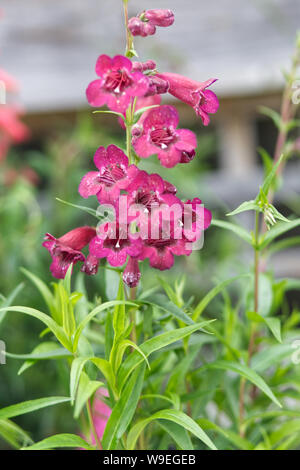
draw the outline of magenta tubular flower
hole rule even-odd
[[[99,259],[106,258],[110,265],[116,267],[124,265],[128,256],[137,257],[140,253],[142,248],[142,244],[141,240],[135,237],[130,233],[130,229],[127,227],[124,228],[115,222],[109,222],[103,225],[103,231],[100,236],[94,237],[90,244],[89,248],[90,254]]]
[[[163,270],[169,269],[173,266],[174,262],[174,255],[179,256],[184,255],[189,256],[192,251],[186,248],[186,242],[183,238],[181,239],[177,239],[172,235],[164,237],[162,230],[159,238],[152,239],[150,238],[143,240],[143,248],[142,252],[139,257],[140,260],[145,260],[143,259],[149,258],[149,262],[150,266],[156,269]]]
[[[193,107],[196,113],[202,120],[205,126],[209,125],[210,119],[209,114],[213,114],[216,113],[219,107],[219,102],[217,96],[210,90],[206,89],[213,84],[217,79],[210,79],[205,82],[198,82],[177,74],[171,73],[165,73],[163,74],[157,74],[158,77],[168,81],[169,85],[169,93],[178,99]]]
[[[139,281],[141,277],[141,273],[139,268],[139,264],[137,258],[129,257],[129,259],[125,269],[123,273],[123,280],[125,284],[131,288],[137,287],[139,283]]]
[[[197,144],[197,140],[195,135],[192,131],[185,129],[177,129],[179,118],[177,110],[172,106],[164,105],[150,111],[142,123],[143,130],[139,137],[134,137],[132,142],[135,150],[138,155],[143,158],[147,158],[152,155],[157,154],[160,161],[163,166],[170,168],[181,162],[184,154],[194,155]]]
[[[202,201],[198,198],[194,198],[193,200],[187,200],[184,204],[185,210],[183,216],[183,222],[185,225],[185,218],[190,218],[191,225],[186,227],[186,225],[184,229],[184,235],[188,240],[193,241],[199,240],[204,230],[205,230],[210,226],[212,218],[212,213],[207,209],[203,205]]]
[[[181,202],[174,194],[174,190],[170,191],[166,191],[166,183],[170,189],[170,187],[175,188],[176,193],[176,188],[169,183],[164,181],[158,174],[149,174],[144,171],[139,171],[131,183],[127,188],[128,196],[128,205],[140,205],[145,207],[146,213],[149,213],[153,208],[157,208],[162,204],[166,204],[170,206],[174,204],[181,204]]]
[[[101,55],[98,59],[96,65],[96,73],[100,78],[90,83],[87,89],[86,93],[88,101],[93,107],[100,107],[106,104],[112,111],[124,112],[130,103],[132,97],[140,97],[145,95],[148,90],[149,84],[149,78],[140,72],[132,70],[132,62],[126,57],[119,55],[112,58],[106,55]]]
[[[20,120],[20,116],[22,113],[20,109],[14,106],[9,106],[8,105],[0,107],[0,133],[5,135],[13,142],[17,143],[22,142],[28,138],[30,134],[28,128]]]
[[[153,9],[151,10],[147,10],[142,14],[142,18],[143,17],[151,23],[156,26],[165,27],[171,26],[174,22],[175,18],[174,19],[174,14],[171,10],[165,9]]]
[[[53,261],[50,267],[52,274],[55,278],[62,279],[64,278],[71,263],[75,264],[79,261],[84,262],[85,258],[81,251],[96,235],[96,230],[93,228],[88,226],[84,226],[75,229],[69,232],[57,239],[48,233],[45,236],[45,240],[42,245],[48,250],[51,255]]]
[[[83,178],[79,186],[79,193],[84,198],[88,198],[89,196],[96,195],[100,203],[114,203],[118,197],[121,189],[126,189],[132,178],[135,174],[137,169],[134,165],[128,166],[128,159],[122,150],[114,145],[109,145],[106,150],[104,147],[99,147],[94,156],[94,162],[98,170],[87,173]]]

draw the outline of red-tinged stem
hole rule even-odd
[[[259,306],[259,283],[260,261],[260,252],[258,248],[259,234],[259,212],[255,212],[255,227],[254,268],[254,311],[258,314]],[[240,382],[239,405],[239,432],[241,437],[244,437],[245,433],[243,426],[245,409],[245,389],[246,381],[243,377]],[[255,348],[255,344],[256,328],[255,323],[251,323],[251,330],[249,343],[248,347],[247,364],[249,367]]]

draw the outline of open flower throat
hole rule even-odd
[[[153,144],[161,148],[162,149],[166,149],[170,145],[175,143],[178,139],[174,130],[174,128],[170,127],[155,127],[150,133],[150,139]]]
[[[123,93],[126,89],[127,88],[132,85],[132,80],[129,76],[126,70],[113,70],[109,72],[105,78],[104,85],[107,91],[117,93],[115,94]]]

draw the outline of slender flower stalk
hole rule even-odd
[[[254,234],[255,238],[254,245],[254,310],[257,314],[259,310],[259,284],[260,262],[260,252],[258,247],[259,235],[259,227],[260,215],[257,210],[255,213],[255,230]],[[246,379],[241,377],[240,384],[239,407],[239,430],[241,437],[244,437],[244,431],[243,427],[245,407],[245,391]],[[247,366],[250,366],[251,359],[255,349],[256,323],[252,322],[250,328],[251,330],[249,343],[248,347],[247,362]]]

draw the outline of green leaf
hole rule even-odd
[[[274,227],[270,229],[260,241],[259,245],[260,249],[265,249],[273,240],[287,232],[299,226],[300,226],[300,218],[294,220],[287,223],[277,223]]]
[[[213,450],[218,450],[214,444],[209,437],[194,420],[184,413],[182,411],[170,409],[167,409],[159,411],[150,417],[138,422],[130,431],[127,438],[127,447],[130,451],[134,449],[138,438],[141,432],[142,432],[146,425],[155,420],[161,419],[171,421],[181,426],[185,429],[193,434],[206,444],[209,448]]]
[[[75,398],[77,389],[81,374],[85,364],[92,358],[88,357],[79,357],[74,359],[71,366],[70,379],[70,389],[71,405],[75,404],[74,403]]]
[[[192,317],[195,322],[203,312],[209,303],[221,292],[229,285],[233,282],[242,278],[247,277],[250,275],[248,274],[241,274],[243,275],[236,276],[230,279],[224,281],[219,284],[206,294],[204,298],[200,301],[194,310]]]
[[[52,293],[46,284],[38,277],[26,269],[24,268],[20,268],[21,272],[34,284],[42,296],[48,308],[50,313],[52,313],[54,301],[54,297]]]
[[[186,429],[174,422],[166,420],[157,420],[157,422],[162,429],[169,434],[181,450],[193,450],[194,448],[192,444],[192,442],[188,433]]]
[[[278,129],[281,130],[282,126],[282,119],[280,114],[272,109],[268,107],[264,106],[260,106],[259,109],[260,113],[270,118]]]
[[[160,277],[157,277],[158,280],[161,285],[165,291],[171,302],[176,305],[180,307],[182,305],[178,305],[178,299],[176,294],[170,285],[167,281]]]
[[[176,365],[174,369],[171,373],[166,389],[167,392],[175,392],[179,393],[180,387],[184,381],[187,373],[194,361],[196,357],[199,353],[199,347],[189,348],[189,353]]]
[[[226,214],[226,216],[234,216],[243,212],[252,210],[256,211],[259,210],[259,207],[255,201],[256,200],[249,200],[251,201],[246,201],[241,204],[238,208],[231,212]]]
[[[18,372],[18,375],[20,375],[26,370],[35,364],[37,360],[54,359],[58,359],[64,357],[70,357],[71,355],[66,349],[60,348],[58,349],[56,342],[45,342],[40,344],[34,348],[31,354],[24,355],[12,354],[6,353],[7,356],[12,358],[19,359],[27,359],[25,363],[21,367]]]
[[[159,107],[161,105],[151,105],[153,106],[149,106],[141,108],[134,113],[134,122],[137,122],[140,117],[141,117],[143,113],[152,109]]]
[[[270,435],[270,441],[272,446],[276,445],[283,439],[291,435],[296,434],[300,432],[300,420],[289,420],[289,421],[280,426],[279,428]]]
[[[249,244],[252,245],[252,239],[249,233],[242,226],[225,221],[214,219],[213,219],[211,223],[212,226],[214,226],[222,228],[228,230],[232,232],[240,238],[242,239]]]
[[[0,436],[14,448],[19,449],[21,446],[33,443],[32,439],[30,437],[21,427],[9,420],[0,420]]]
[[[90,312],[90,314],[85,317],[78,326],[75,333],[74,337],[73,346],[73,352],[77,351],[78,341],[82,332],[89,322],[98,314],[108,309],[117,305],[123,305],[121,304],[132,306],[136,306],[138,305],[134,303],[129,301],[110,301],[98,306]]]
[[[63,200],[59,198],[56,198],[57,201],[74,208],[79,209],[100,220],[103,218],[97,215],[97,211],[91,208],[85,206],[79,205],[74,204]]]
[[[92,112],[94,113],[92,114],[111,114],[116,115],[121,118],[122,118],[124,122],[126,121],[124,115],[121,113],[113,111],[105,110],[96,110]]]
[[[133,417],[140,397],[143,385],[145,368],[145,364],[142,364],[133,374],[127,383],[120,398],[114,407],[106,425],[102,441],[103,449],[108,450],[113,449],[118,439],[120,439],[128,427]]]
[[[254,446],[249,441],[228,429],[225,429],[213,423],[206,419],[202,418],[203,419],[197,419],[197,423],[205,430],[212,430],[223,436],[235,446],[239,449],[244,450],[252,450]]]
[[[104,386],[103,382],[97,381],[93,381],[89,379],[88,375],[84,372],[82,372],[80,378],[75,402],[74,413],[74,418],[77,419],[86,403],[99,388]]]
[[[120,301],[122,303],[115,306],[113,317],[114,340],[115,343],[121,335],[124,333],[125,327],[125,305],[124,303],[125,299],[124,284],[121,276],[120,275],[119,288],[117,298],[116,300]]]
[[[143,301],[142,303],[158,307],[167,313],[170,314],[178,320],[183,322],[183,323],[187,325],[191,325],[195,323],[194,322],[185,312],[172,302],[166,298],[166,296],[159,294],[152,296],[151,301]]]
[[[0,326],[1,324],[1,323],[4,319],[7,312],[3,307],[9,307],[14,300],[23,288],[24,286],[24,284],[22,283],[18,285],[9,296],[6,300],[5,298],[1,304],[0,304],[3,310],[1,311],[0,316]]]
[[[106,360],[101,358],[96,358],[96,357],[90,359],[93,364],[97,367],[106,379],[109,385],[112,389],[114,393],[115,397],[117,395],[115,387],[115,377],[112,368],[111,364]]]
[[[83,448],[87,450],[94,450],[94,448],[78,435],[70,434],[59,434],[52,436],[32,445],[27,447],[23,447],[22,450],[44,450],[58,448]]]
[[[203,328],[208,325],[214,320],[206,321],[182,328],[177,329],[169,331],[160,335],[154,337],[139,345],[140,349],[145,355],[147,357],[154,352],[164,347],[182,339],[187,336],[198,330]],[[134,351],[128,356],[121,366],[117,378],[117,382],[119,390],[123,390],[122,389],[132,371],[144,360],[138,352]]]
[[[52,359],[57,359],[67,357],[72,357],[72,354],[70,352],[63,348],[58,348],[56,343],[52,343],[50,344],[56,345],[56,349],[52,350],[54,349],[48,351],[39,353],[35,352],[33,352],[29,354],[17,354],[6,352],[6,356],[10,357],[14,359],[19,359],[31,361],[45,360]],[[43,344],[47,344],[45,343],[40,343]]]
[[[46,407],[51,406],[62,403],[69,402],[71,398],[67,397],[47,397],[45,398],[37,399],[23,402],[0,409],[0,419],[6,419],[11,418],[35,411]]]
[[[62,328],[48,315],[35,309],[26,307],[18,306],[10,307],[5,309],[1,308],[0,311],[10,311],[15,312],[22,313],[36,318],[45,324],[52,332],[64,347],[70,351],[72,350],[72,346],[70,342]]]
[[[284,250],[293,246],[295,246],[300,245],[300,236],[294,236],[296,237],[292,237],[285,239],[281,240],[272,244],[269,248],[268,251],[268,255],[272,254],[279,251]]]
[[[281,324],[279,318],[273,317],[263,317],[262,315],[258,314],[255,312],[247,312],[247,315],[250,320],[259,323],[265,323],[279,343],[283,342],[282,341],[281,334]]]
[[[277,171],[279,167],[283,161],[285,157],[286,156],[282,155],[281,156],[278,161],[274,164],[271,170],[267,175],[260,189],[260,191],[256,198],[255,202],[259,202],[261,194],[261,191],[267,198],[270,189],[273,183],[276,176]]]
[[[281,361],[287,357],[291,357],[293,353],[294,349],[292,344],[277,344],[273,346],[269,346],[266,348],[253,355],[251,362],[251,366],[255,371],[262,372],[274,365],[278,365]]]
[[[221,361],[217,361],[210,363],[206,364],[200,369],[214,369],[229,370],[236,373],[240,375],[255,385],[269,397],[276,405],[280,407],[282,406],[269,387],[265,382],[255,371],[251,369],[247,366],[236,362],[219,360]]]

